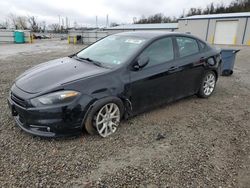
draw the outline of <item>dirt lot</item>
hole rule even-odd
[[[15,45],[0,45],[0,104],[1,108],[0,115],[0,187],[120,187],[250,187],[250,47],[243,47],[237,58],[234,75],[230,77],[220,77],[214,95],[208,99],[200,99],[194,96],[190,97],[143,114],[124,122],[115,135],[104,139],[97,136],[90,136],[85,133],[81,136],[61,139],[43,139],[29,135],[23,132],[16,126],[7,106],[6,99],[13,81],[23,71],[39,63],[75,52],[83,46],[68,45],[63,41],[55,41],[51,42],[41,42],[33,44]],[[162,134],[165,138],[157,140],[158,134]]]

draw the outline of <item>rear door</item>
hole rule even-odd
[[[205,53],[203,53],[201,48],[197,40],[191,37],[181,36],[176,36],[175,38],[175,42],[177,50],[178,57],[175,64],[176,68],[177,83],[176,88],[176,99],[178,99],[196,93],[199,87],[202,76],[204,73],[204,69],[203,65],[205,61],[206,57],[205,58]]]
[[[149,57],[149,64],[140,70],[130,72],[131,82],[130,86],[131,100],[133,111],[133,113],[138,113],[143,111],[151,107],[173,100],[174,95],[174,91],[176,79],[174,74],[172,74],[171,69],[174,65],[175,55],[173,45],[173,41],[172,37],[165,37],[157,40],[147,47],[138,57]]]

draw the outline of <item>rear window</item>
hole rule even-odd
[[[198,41],[200,46],[202,50],[205,49],[206,45],[204,42]]]
[[[178,43],[179,53],[180,57],[183,57],[198,53],[199,52],[199,48],[198,44],[196,40],[188,37],[176,37],[177,45]]]

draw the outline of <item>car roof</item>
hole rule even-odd
[[[115,34],[117,36],[126,36],[137,37],[149,39],[153,39],[166,36],[181,36],[179,35],[184,36],[196,38],[198,39],[198,38],[193,36],[189,34],[182,33],[176,32],[160,31],[132,31],[130,32],[123,32]]]
[[[200,38],[192,35],[188,33],[175,32],[161,31],[131,31],[129,32],[123,32],[115,34],[113,35],[118,36],[128,36],[141,38],[149,40],[149,41],[156,40],[162,37],[173,36],[177,36],[190,37],[197,40],[202,42],[202,43],[206,44],[207,47],[211,48],[212,46],[208,43]]]

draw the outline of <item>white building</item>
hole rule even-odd
[[[197,15],[183,18],[179,19],[178,26],[178,31],[181,32],[189,32],[189,33],[199,37],[202,39],[207,41],[212,44],[223,44],[250,45],[250,12],[243,12],[241,13],[235,13],[219,14],[201,15]]]

